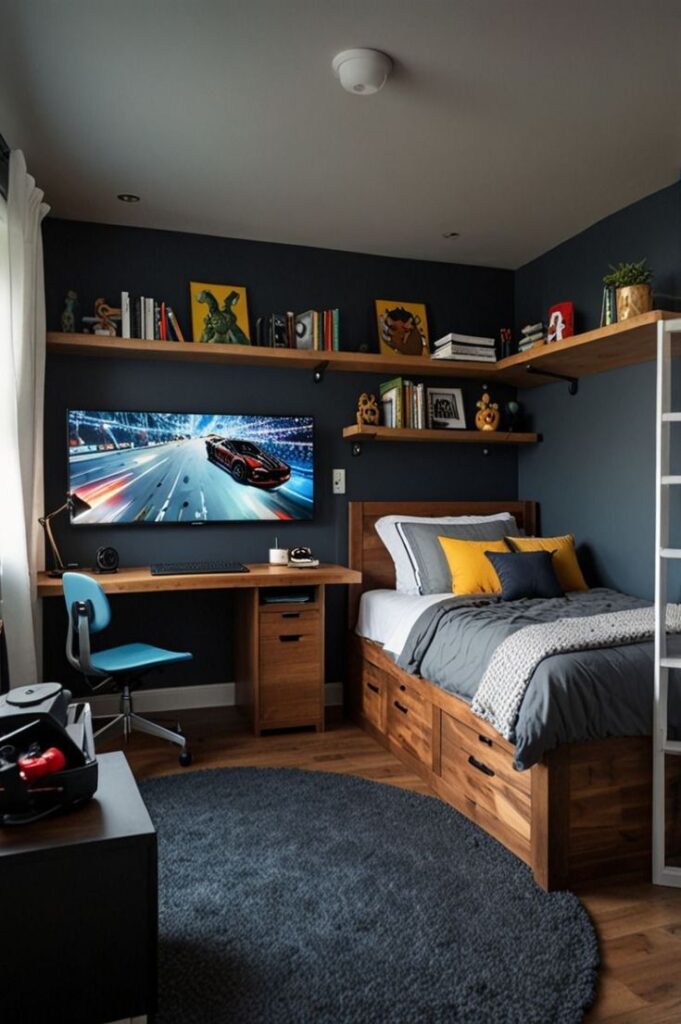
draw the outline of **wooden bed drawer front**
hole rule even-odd
[[[417,683],[413,684],[401,681],[391,680],[388,696],[389,703],[399,712],[401,706],[407,708],[410,719],[417,720],[425,728],[430,730],[432,725],[432,706],[429,700],[423,697],[419,691]]]
[[[428,766],[432,764],[432,706],[423,702],[426,706],[413,706],[396,687],[391,686],[388,700],[387,717],[388,733],[391,739],[413,756]]]
[[[531,771],[518,772],[513,767],[512,747],[500,736],[498,741],[490,737],[488,733],[475,731],[454,717],[444,713],[442,729],[446,723],[450,736],[467,754],[482,762],[512,787],[529,795],[531,790]]]
[[[526,840],[530,839],[531,808],[530,797],[528,792],[509,783],[504,775],[498,774],[492,764],[492,758],[486,758],[482,752],[471,753],[462,745],[459,730],[460,722],[443,712],[441,730],[441,776],[444,783],[453,790],[458,792],[471,802],[479,806],[495,817],[502,824],[512,829]]]
[[[317,634],[320,624],[320,615],[318,609],[300,610],[292,610],[272,612],[268,609],[266,613],[261,612],[260,621],[260,635],[266,637],[295,634]]]
[[[362,693],[361,704],[362,713],[380,732],[386,732],[387,681],[372,664],[365,662],[362,671]]]

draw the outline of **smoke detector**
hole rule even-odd
[[[372,49],[361,48],[342,51],[335,56],[332,63],[332,67],[342,86],[346,91],[358,95],[369,95],[378,92],[384,85],[392,69],[392,59],[383,53]]]

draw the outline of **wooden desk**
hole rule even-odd
[[[26,1024],[30,1021],[67,1021],[71,1024],[100,1024],[155,1012],[157,968],[157,836],[124,755],[119,752],[99,756],[99,782],[96,796],[82,808],[29,825],[0,828],[0,900],[4,942],[0,959],[0,1018],[4,1024]]]
[[[361,583],[361,573],[343,566],[325,563],[314,569],[290,568],[286,566],[272,566],[266,563],[253,563],[248,565],[249,573],[222,573],[191,574],[172,576],[152,576],[149,567],[120,568],[115,574],[98,574],[85,569],[73,570],[92,575],[107,593],[115,594],[166,591],[227,589],[243,589],[282,586],[295,586],[347,584]],[[61,579],[51,578],[44,572],[39,572],[37,580],[38,597],[48,597],[63,596]]]
[[[259,734],[262,730],[313,726],[320,732],[324,727],[325,586],[361,583],[361,573],[339,565],[322,563],[317,569],[302,569],[251,563],[249,573],[152,576],[148,567],[124,568],[113,574],[92,575],[108,594],[124,594],[169,591],[230,589],[235,591],[237,620],[235,662],[236,703],[246,715],[255,733]],[[265,603],[265,591],[272,588],[308,591],[310,600],[305,603]],[[62,581],[40,573],[38,577],[38,594],[42,597],[62,596]]]

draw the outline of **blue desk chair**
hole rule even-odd
[[[66,572],[63,577],[63,587],[69,621],[66,649],[68,662],[88,679],[101,677],[101,682],[91,686],[93,690],[100,690],[110,683],[121,688],[120,713],[94,734],[96,739],[116,728],[122,728],[125,739],[135,730],[166,740],[181,747],[179,761],[182,766],[188,766],[192,761],[185,736],[134,713],[131,692],[136,682],[151,669],[192,659],[192,653],[172,651],[141,643],[128,644],[95,652],[91,651],[91,635],[106,629],[111,619],[110,603],[99,584],[89,576],[80,573]]]

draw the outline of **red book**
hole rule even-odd
[[[168,335],[168,328],[166,308],[166,304],[162,301],[161,306],[160,333],[161,340],[167,341],[169,336]]]
[[[330,351],[332,348],[332,318],[330,310],[325,310],[323,315],[324,317],[324,347],[326,351]]]

